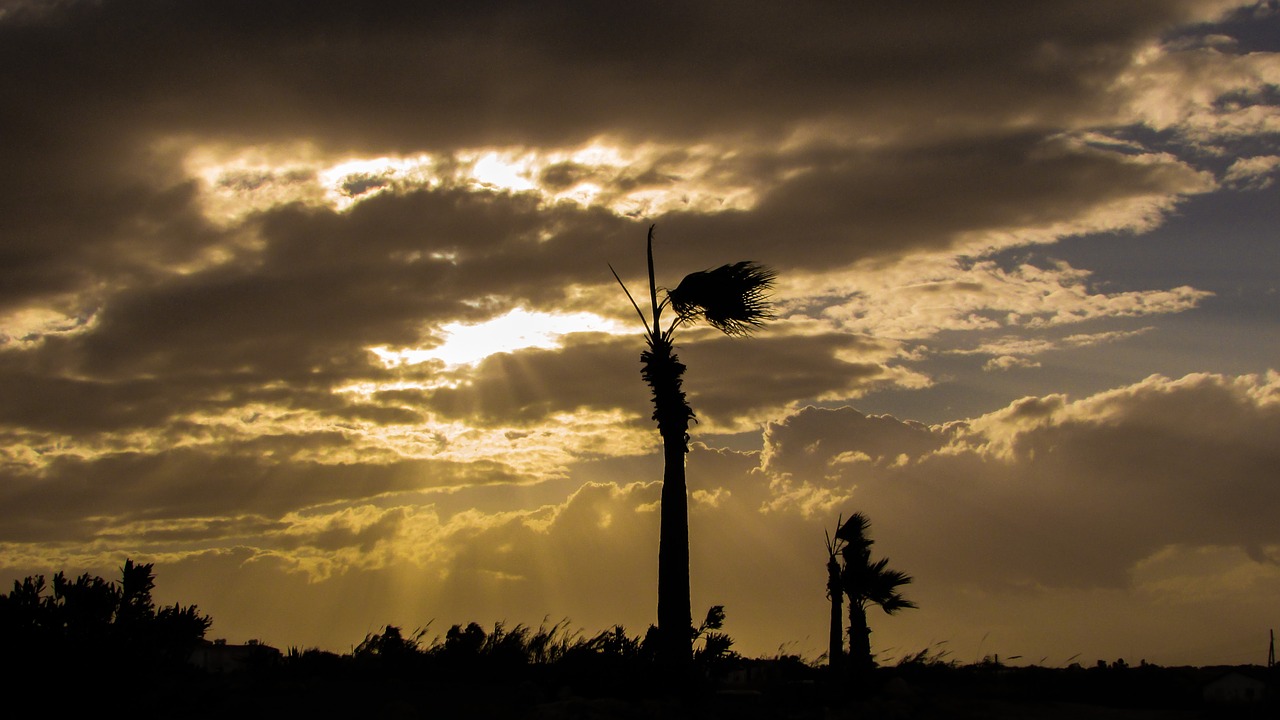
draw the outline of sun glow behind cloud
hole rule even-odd
[[[408,157],[382,157],[367,159],[352,159],[320,170],[317,174],[318,181],[324,191],[324,198],[332,206],[339,210],[346,210],[359,201],[379,194],[387,189],[403,185],[415,185],[421,187],[433,187],[440,184],[440,180],[433,168],[434,160],[431,155],[422,154]]]
[[[185,149],[187,174],[200,182],[205,213],[213,220],[232,224],[248,214],[295,202],[326,207],[342,212],[386,192],[407,192],[446,186],[493,192],[534,193],[548,206],[564,202],[603,207],[619,215],[657,214],[676,209],[710,212],[750,209],[763,189],[759,179],[740,178],[730,168],[738,151],[731,147],[706,144],[690,148],[651,144],[624,147],[597,141],[575,148],[538,148],[518,147],[461,149],[446,155],[422,153],[412,155],[367,157],[327,156],[315,147],[252,147],[200,146]]]
[[[534,181],[534,159],[529,155],[516,158],[494,151],[481,154],[472,164],[471,174],[482,186],[490,186],[519,192],[536,189],[537,185]]]
[[[518,308],[482,323],[447,323],[439,329],[445,340],[435,347],[393,349],[383,346],[370,349],[389,367],[416,364],[433,360],[440,360],[450,367],[473,365],[494,354],[530,348],[554,348],[560,346],[560,337],[577,332],[601,332],[619,334],[631,331],[617,323],[590,313],[544,313]]]

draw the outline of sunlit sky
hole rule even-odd
[[[387,624],[440,636],[454,623],[567,624],[590,635],[619,623],[638,636],[655,620],[660,446],[639,364],[643,326],[609,268],[644,299],[646,230],[653,224],[659,286],[719,264],[752,259],[776,270],[775,319],[750,339],[690,325],[676,337],[697,422],[689,462],[693,615],[721,603],[739,652],[820,657],[827,633],[824,532],[855,511],[870,517],[876,553],[916,579],[906,593],[920,609],[871,617],[873,648],[883,663],[927,648],[966,663],[990,654],[1053,666],[1119,659],[1167,664],[1263,663],[1280,596],[1280,241],[1280,2],[1175,0],[949,3],[358,3],[329,0],[0,0],[0,511],[0,582],[62,570],[114,578],[126,558],[155,563],[158,602],[194,604],[214,618],[210,637],[345,652]]]

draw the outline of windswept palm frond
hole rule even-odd
[[[869,548],[874,543],[869,538],[870,521],[863,513],[857,512],[837,527],[836,538],[850,546],[862,550]]]
[[[903,596],[899,588],[912,583],[913,579],[910,575],[888,567],[889,558],[871,560],[870,549],[875,542],[869,538],[870,520],[861,513],[855,513],[837,529],[836,540],[845,544],[841,553],[844,561],[841,573],[841,585],[851,601],[861,606],[878,605],[888,614],[893,614],[900,610],[917,607],[914,603]]]
[[[710,270],[688,274],[675,289],[668,292],[667,297],[679,323],[689,322],[702,318],[715,328],[730,336],[746,336],[760,328],[766,320],[773,317],[768,299],[768,293],[776,277],[776,272],[752,261],[742,261]]]
[[[913,609],[919,607],[912,601],[907,599],[896,593],[891,596],[876,604],[888,615],[894,615],[899,611],[905,609]]]
[[[905,598],[899,591],[902,586],[912,583],[913,577],[900,571],[887,568],[889,558],[882,558],[870,567],[865,577],[866,583],[864,593],[866,601],[879,606],[886,613],[891,615],[902,609],[908,609],[917,607],[915,603]]]

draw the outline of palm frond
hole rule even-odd
[[[845,594],[861,608],[871,604],[880,606],[887,614],[894,614],[899,610],[916,607],[915,603],[905,598],[899,589],[913,582],[913,578],[905,573],[889,568],[888,557],[872,561],[869,551],[874,542],[869,536],[870,522],[865,514],[855,513],[842,523],[838,523],[834,542],[845,543],[841,553],[844,563],[840,573],[840,581]]]
[[[900,571],[888,569],[885,567],[887,559],[878,562],[874,573],[877,589],[881,590],[886,594],[897,591],[897,588],[913,583],[913,577]]]
[[[903,596],[899,590],[903,586],[911,583],[914,579],[903,572],[886,568],[889,560],[885,558],[872,564],[864,578],[865,584],[861,587],[864,599],[879,606],[888,614],[893,614],[902,609],[917,607],[914,603]]]
[[[868,537],[870,522],[865,514],[858,512],[854,512],[845,523],[839,525],[836,534],[837,538],[855,546],[866,546],[872,544]]]
[[[836,527],[836,536],[833,537],[824,527],[824,535],[826,539],[826,546],[829,554],[832,559],[841,551],[846,543],[843,539],[839,538],[839,531],[843,523],[843,516],[839,515],[837,520]]]
[[[614,276],[635,309],[646,329],[646,335],[648,332],[648,320],[630,293],[628,289],[610,263],[609,267]]]
[[[914,602],[907,599],[898,593],[895,593],[890,596],[882,599],[876,603],[886,614],[893,615],[904,609],[914,609],[918,607]]]
[[[675,289],[668,292],[667,297],[679,323],[690,322],[701,318],[717,329],[730,336],[746,336],[760,328],[766,320],[773,317],[767,295],[776,277],[776,272],[752,261],[742,261],[710,270],[688,274]]]
[[[848,520],[838,527],[836,537],[842,544],[841,553],[847,565],[864,565],[869,561],[870,549],[874,542],[869,535],[870,521],[863,513],[854,513]]]

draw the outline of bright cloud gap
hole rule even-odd
[[[455,322],[442,325],[439,332],[446,338],[441,344],[430,348],[410,348],[392,349],[385,346],[370,348],[387,367],[417,364],[434,360],[442,361],[451,368],[474,365],[494,354],[533,348],[550,349],[560,347],[562,337],[571,333],[586,332],[599,332],[621,334],[630,331],[615,322],[590,313],[544,313],[519,308],[481,323],[468,324]]]
[[[188,151],[187,172],[202,181],[206,211],[211,217],[231,222],[250,212],[293,201],[327,206],[341,212],[385,192],[458,186],[496,192],[536,193],[547,206],[569,201],[583,206],[602,206],[620,215],[655,214],[674,209],[696,209],[708,212],[749,209],[757,201],[758,186],[734,181],[715,170],[731,150],[709,146],[679,150],[657,144],[621,148],[594,142],[575,149],[495,148],[462,149],[445,156],[422,153],[405,157],[323,158],[313,147],[302,153],[270,152],[261,148],[193,148]],[[637,168],[649,168],[658,180],[636,183]]]

